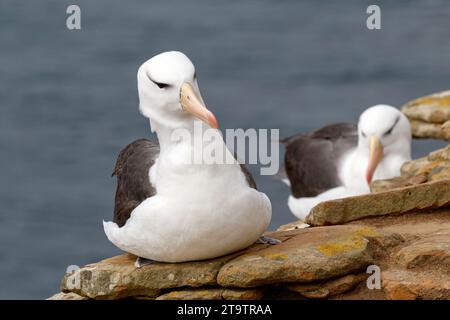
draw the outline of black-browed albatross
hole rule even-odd
[[[198,137],[183,139],[173,133],[183,130],[193,136],[194,126],[201,124],[202,131],[217,130],[218,125],[215,117],[205,106],[200,94],[193,63],[181,52],[166,52],[149,59],[137,71],[140,112],[150,120],[151,129],[157,133],[159,143],[144,138],[131,143],[119,154],[114,172],[118,179],[113,222],[104,222],[104,230],[109,240],[118,247],[139,257],[162,262],[179,262],[215,258],[245,248],[261,238],[263,242],[276,243],[275,239],[260,237],[268,226],[271,218],[271,203],[267,196],[257,190],[253,179],[244,166],[235,161],[231,164],[192,162],[192,156],[198,146]],[[214,143],[231,157],[222,138],[208,141],[208,145]],[[207,143],[201,138],[201,143]]]
[[[332,124],[311,133],[303,134],[298,134],[282,140],[286,147],[285,160],[285,168],[291,189],[291,194],[288,200],[288,205],[292,213],[300,219],[304,221],[311,208],[323,201],[361,194],[370,192],[370,184],[372,180],[385,179],[397,176],[403,163],[411,159],[411,131],[408,119],[396,108],[386,105],[377,105],[369,108],[361,114],[358,125],[347,123]]]

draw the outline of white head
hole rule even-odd
[[[173,51],[161,53],[153,57],[141,65],[137,74],[139,98],[140,101],[139,108],[141,112],[145,117],[149,118],[152,125],[157,123],[160,126],[172,129],[192,126],[193,120],[197,118],[200,119],[212,127],[217,128],[218,126],[216,118],[205,106],[198,87],[195,70],[194,66],[187,56],[180,52]]]
[[[392,155],[396,155],[409,160],[411,153],[411,131],[410,124],[406,116],[397,109],[388,105],[376,105],[369,108],[362,113],[359,119],[358,126],[358,149],[362,152],[367,152],[369,160],[367,165],[366,180],[370,184],[373,176],[378,165],[383,159]]]

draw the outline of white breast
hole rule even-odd
[[[123,250],[148,259],[167,262],[175,262],[206,259],[216,257],[242,249],[252,244],[267,229],[271,216],[271,204],[266,195],[248,187],[239,164],[227,165],[189,165],[181,163],[179,159],[186,146],[180,146],[181,149],[174,148],[160,157],[150,173],[151,181],[156,187],[157,194],[141,203],[132,213],[126,224],[121,229],[111,222],[105,223],[105,231],[110,241]]]
[[[368,161],[368,155],[363,153],[358,153],[356,148],[348,154],[343,160],[339,169],[339,175],[341,180],[346,188],[354,191],[355,195],[370,192],[370,188],[365,177]],[[398,154],[387,154],[378,165],[373,176],[373,180],[389,179],[400,175],[400,171],[402,164],[411,159],[409,157]]]
[[[347,190],[353,190],[348,192],[350,193],[359,194],[371,192],[365,177],[368,161],[368,155],[359,153],[357,147],[343,157],[342,161],[339,166],[338,171],[339,177],[343,185]]]

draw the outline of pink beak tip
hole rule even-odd
[[[210,112],[208,116],[209,120],[210,123],[213,128],[217,129],[218,127],[218,122],[216,118],[212,112]]]

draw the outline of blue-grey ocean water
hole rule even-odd
[[[196,66],[203,97],[220,122],[221,128],[279,128],[282,137],[301,131],[308,131],[332,122],[356,121],[360,112],[372,104],[384,103],[399,106],[413,98],[450,88],[450,7],[448,1],[244,1],[129,1],[109,0],[43,1],[1,0],[0,5],[0,164],[2,182],[0,188],[0,298],[45,298],[58,291],[59,282],[69,264],[83,265],[119,253],[102,232],[102,219],[111,220],[115,181],[111,176],[116,156],[122,147],[137,138],[150,136],[148,121],[139,114],[136,84],[136,72],[139,65],[153,55],[166,50],[181,50],[191,58]],[[258,167],[252,166],[258,185],[271,199],[273,206],[272,228],[293,220],[286,205],[289,189],[271,177],[257,175]],[[66,7],[73,3],[81,5],[82,31],[66,30]],[[366,7],[374,2],[381,6],[382,30],[370,31],[366,28]],[[438,141],[414,141],[414,156],[418,157],[445,144]]]

